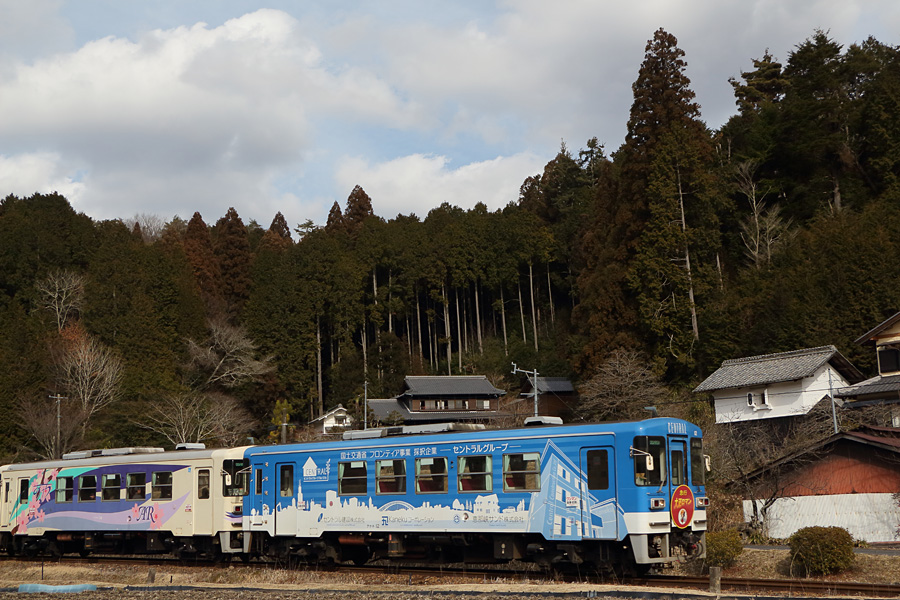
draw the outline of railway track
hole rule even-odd
[[[497,585],[575,583],[587,585],[707,591],[710,587],[709,577],[659,575],[625,578],[600,577],[583,574],[550,574],[534,570],[516,570],[493,568],[374,565],[353,566],[342,565],[331,568],[313,567],[292,567],[276,561],[262,561],[223,563],[178,560],[173,558],[157,557],[141,559],[106,556],[92,556],[85,558],[71,557],[49,560],[3,557],[2,562],[13,561],[51,565],[57,564],[108,567],[141,565],[150,569],[173,568],[194,570],[227,568],[247,571],[247,581],[252,580],[251,573],[256,570],[306,571],[324,573],[323,577],[334,576],[336,581],[344,581],[347,575],[379,577],[378,583],[385,583],[387,575],[393,585],[408,585],[412,587],[440,584],[441,580],[454,580],[463,583]],[[723,577],[720,582],[722,592],[749,594],[772,593],[796,596],[836,597],[857,596],[871,598],[900,598],[900,585],[803,579],[760,579]],[[326,588],[329,581],[323,580],[319,584]],[[549,588],[545,593],[554,595]]]

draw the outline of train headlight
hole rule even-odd
[[[696,500],[696,508],[700,509],[704,509],[709,506],[709,501],[708,497],[697,497]]]
[[[666,501],[665,498],[651,498],[650,505],[651,509],[664,509],[666,505]]]

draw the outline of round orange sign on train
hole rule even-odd
[[[690,488],[685,485],[681,485],[673,491],[670,505],[671,509],[672,523],[679,528],[687,528],[692,522],[695,504],[694,496]]]

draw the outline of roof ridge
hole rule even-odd
[[[759,362],[771,360],[781,360],[785,358],[800,356],[808,356],[828,353],[833,354],[838,352],[834,345],[826,345],[817,347],[776,353],[729,359],[723,361],[722,366],[746,363],[751,362]]]

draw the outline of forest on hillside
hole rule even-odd
[[[635,406],[610,407],[596,400],[610,374],[660,385],[659,410],[705,405],[689,391],[725,359],[832,344],[866,374],[874,372],[874,353],[852,342],[900,307],[900,49],[871,39],[843,48],[819,30],[796,46],[783,63],[766,52],[732,83],[737,111],[718,131],[706,127],[685,73],[687,60],[673,36],[660,28],[648,43],[636,80],[625,142],[611,153],[594,136],[576,151],[563,144],[556,156],[521,185],[518,201],[496,211],[443,204],[424,215],[378,216],[378,200],[356,186],[342,206],[335,202],[326,224],[288,224],[280,213],[267,226],[244,222],[233,208],[213,223],[196,212],[189,220],[142,215],[120,220],[94,221],[57,194],[5,197],[0,204],[0,449],[3,456],[54,455],[77,446],[135,446],[176,440],[234,443],[266,436],[270,426],[286,419],[299,426],[339,403],[358,412],[365,382],[369,398],[395,396],[407,374],[486,374],[497,387],[517,392],[522,382],[510,373],[511,362],[546,376],[571,377],[585,390],[584,418],[631,416]]]

